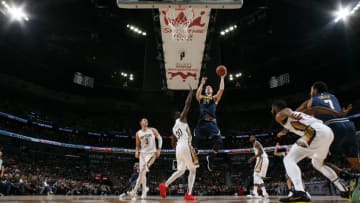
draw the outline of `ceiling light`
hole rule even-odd
[[[338,22],[340,20],[346,20],[347,18],[351,13],[349,9],[347,8],[341,8],[336,12],[335,13],[336,17],[335,22]]]
[[[3,4],[6,9],[8,14],[10,15],[12,19],[14,19],[18,21],[24,20],[28,21],[29,19],[25,12],[24,12],[22,7],[9,6],[5,1],[0,2]]]

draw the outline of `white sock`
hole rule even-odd
[[[142,185],[142,193],[146,193],[146,185],[147,181],[146,172],[144,177],[143,177],[141,185]]]
[[[333,180],[333,184],[340,190],[338,191],[345,192],[349,190],[340,182],[339,178],[334,181]]]
[[[185,170],[181,170],[181,171],[178,170],[174,172],[165,183],[166,186],[168,186],[178,178],[184,174]]]
[[[189,171],[188,180],[188,194],[192,194],[192,191],[195,180],[196,174],[196,169],[192,170]]]
[[[258,195],[257,189],[258,191],[258,186],[255,186],[254,184],[253,189],[253,193],[254,195]]]
[[[136,194],[137,193],[141,183],[143,182],[143,178],[145,177],[146,179],[146,171],[145,169],[141,171],[140,170],[139,176],[134,187],[132,191],[133,192]]]
[[[267,194],[267,192],[265,188],[265,186],[263,186],[261,187],[262,193],[263,195]]]

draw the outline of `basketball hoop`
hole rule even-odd
[[[182,40],[188,40],[189,38],[189,27],[190,25],[193,21],[195,13],[193,8],[167,8],[164,14],[167,21],[167,23],[171,30],[172,36],[173,39]]]

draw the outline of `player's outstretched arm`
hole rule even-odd
[[[180,121],[183,122],[187,122],[187,116],[190,109],[191,103],[192,102],[193,90],[191,86],[190,85],[190,90],[188,94],[187,98],[185,102],[185,105],[180,115]]]
[[[196,93],[196,98],[199,103],[202,98],[202,95],[201,94],[203,90],[203,87],[207,79],[207,77],[202,77],[201,81]]]
[[[311,99],[309,99],[305,101],[294,111],[302,112],[306,110],[307,108],[308,110],[308,104],[310,100]]]
[[[215,96],[215,102],[218,103],[220,101],[224,91],[225,86],[224,79],[226,75],[226,74],[220,77],[220,82],[219,89]]]

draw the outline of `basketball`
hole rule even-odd
[[[227,68],[223,65],[219,65],[216,69],[216,71],[217,75],[221,77],[222,76],[226,75],[227,73]]]

